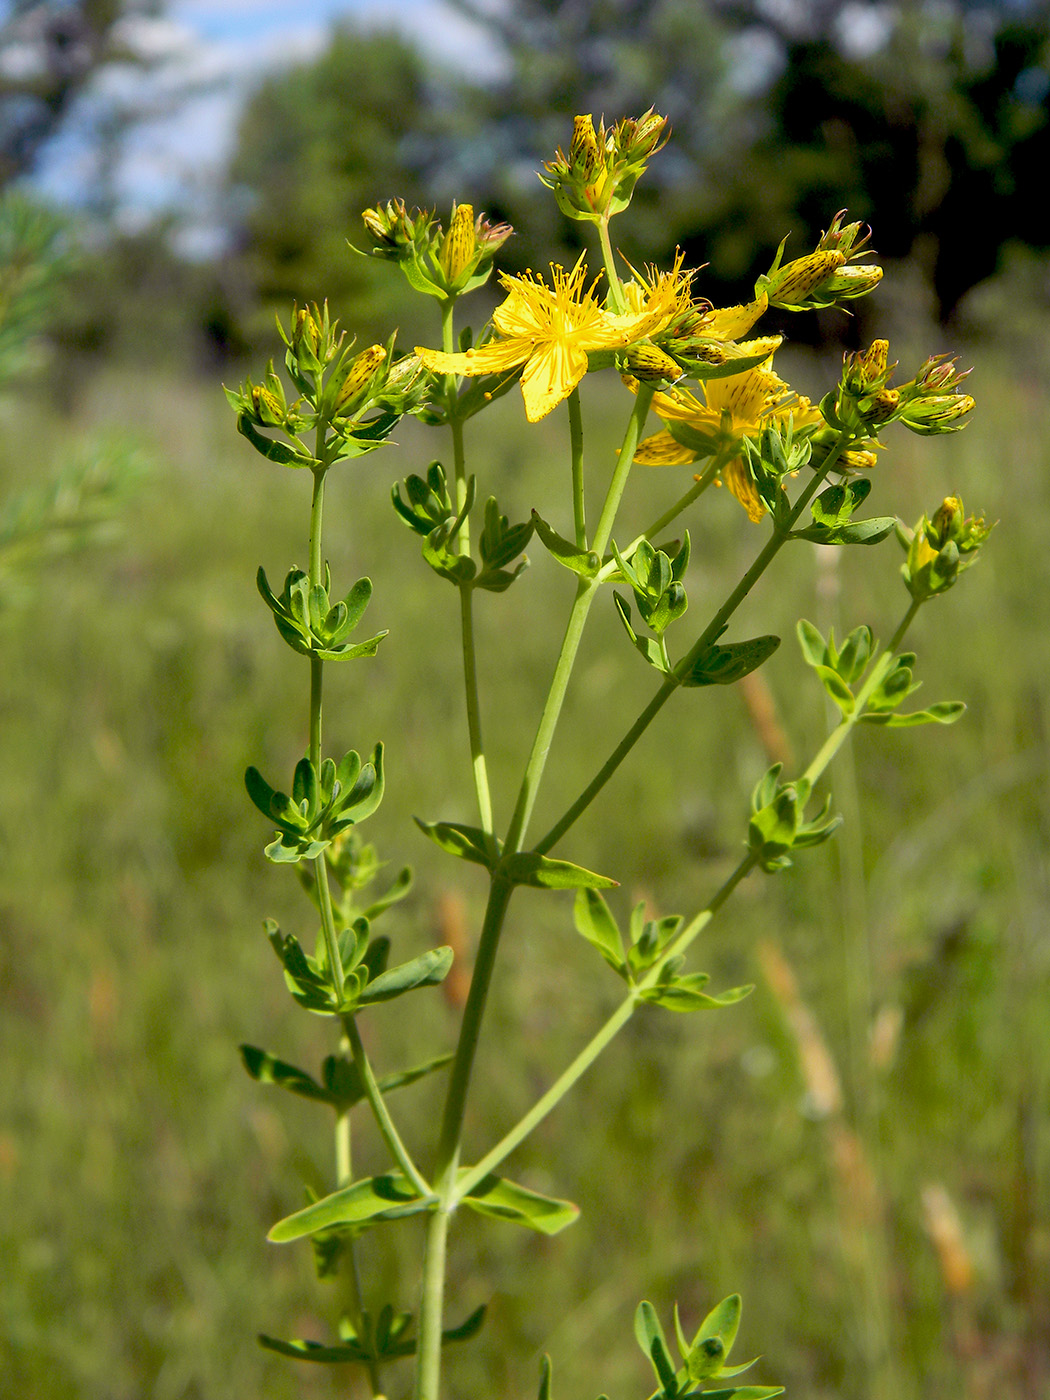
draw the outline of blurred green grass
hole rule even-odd
[[[640,1296],[692,1318],[730,1290],[745,1294],[742,1350],[764,1352],[760,1377],[814,1400],[1029,1399],[1050,1383],[1050,1099],[1046,674],[1050,674],[1048,361],[1039,338],[974,347],[978,416],[963,435],[929,443],[897,435],[877,470],[872,507],[913,519],[951,490],[1000,521],[979,567],[922,615],[914,635],[925,699],[966,698],[970,713],[953,729],[865,734],[830,783],[850,822],[833,844],[774,881],[753,876],[693,958],[721,984],[757,981],[753,998],[712,1018],[640,1015],[575,1095],[512,1160],[512,1175],[581,1203],[582,1223],[551,1242],[485,1222],[457,1220],[448,1297],[452,1320],[489,1301],[482,1337],[451,1357],[452,1395],[532,1395],[537,1353],[554,1353],[556,1395],[635,1394],[649,1384],[630,1326]],[[303,1249],[267,1246],[264,1230],[301,1201],[302,1180],[331,1172],[326,1115],[246,1079],[235,1048],[244,1039],[311,1067],[331,1049],[329,1028],[293,1007],[259,925],[267,914],[304,935],[313,932],[294,881],[262,859],[266,830],[242,792],[245,765],[289,776],[304,738],[305,668],[278,640],[253,584],[260,562],[273,580],[304,559],[309,480],[263,464],[238,437],[217,385],[107,368],[65,415],[31,398],[6,413],[0,490],[24,484],[97,424],[132,421],[155,457],[151,479],[127,512],[122,543],[56,564],[31,601],[0,616],[0,1085],[0,1365],[10,1394],[32,1400],[203,1400],[343,1394],[357,1382],[259,1352],[254,1333],[324,1336],[338,1310]],[[330,669],[325,719],[330,750],[389,743],[389,796],[367,832],[388,860],[417,867],[417,892],[389,918],[404,949],[418,952],[458,921],[453,891],[471,936],[484,895],[481,877],[428,846],[409,818],[471,819],[454,598],[432,579],[388,504],[390,482],[447,451],[442,437],[405,424],[399,449],[369,456],[330,483],[327,548],[337,586],[367,571],[376,584],[368,622],[392,628],[376,659]],[[619,911],[645,896],[662,912],[696,909],[737,859],[750,787],[770,761],[738,689],[681,695],[560,850],[623,881]],[[468,1129],[475,1150],[511,1125],[611,1008],[619,985],[571,929],[569,897],[522,893],[511,916]],[[889,634],[906,603],[892,541],[874,551],[792,550],[741,611],[733,635],[776,630],[786,641],[764,672],[793,751],[804,764],[828,723],[791,638],[796,617]],[[533,567],[505,598],[482,598],[478,618],[490,763],[504,822],[562,629],[571,580],[534,547]],[[576,676],[534,830],[546,829],[651,692],[652,680],[601,605]],[[524,435],[516,394],[497,404],[468,444],[472,468],[513,519],[543,500],[564,529],[570,513],[561,423]],[[699,627],[761,542],[725,491],[692,517],[691,620]],[[799,1045],[755,951],[764,939],[781,950],[845,1083],[845,1111],[821,1117],[799,1067]],[[438,992],[417,998],[412,1018],[378,1009],[365,1028],[381,1071],[451,1046],[456,1017]],[[410,1305],[420,1239],[409,1222],[365,1237],[360,1252],[370,1297]],[[922,1190],[941,1183],[958,1211],[973,1281],[953,1295],[924,1221]],[[615,381],[587,386],[588,459],[596,492],[628,408]],[[637,469],[621,536],[676,497],[682,482]],[[432,1141],[440,1083],[426,1080],[398,1098],[413,1142]],[[837,369],[815,355],[786,365],[801,391],[820,393]],[[901,1031],[879,1065],[868,1050],[868,1001],[882,1027]],[[355,1150],[360,1171],[383,1163],[362,1114]]]

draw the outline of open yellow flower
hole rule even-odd
[[[640,444],[635,461],[650,465],[688,464],[718,455],[731,458],[721,471],[725,484],[744,507],[752,521],[758,522],[766,511],[740,453],[743,438],[758,438],[765,426],[792,418],[796,428],[822,422],[819,410],[806,398],[795,395],[787,384],[771,369],[771,356],[760,366],[726,378],[707,380],[703,385],[704,402],[688,391],[677,389],[654,395],[651,408],[670,425],[668,430],[649,437]],[[746,353],[749,344],[741,342],[737,348]]]
[[[425,366],[435,372],[473,376],[510,371],[522,365],[521,387],[528,421],[537,422],[570,395],[588,369],[588,352],[619,350],[665,327],[679,308],[682,295],[681,279],[670,275],[657,280],[640,307],[619,316],[600,306],[596,293],[597,279],[586,287],[587,270],[581,257],[570,272],[552,264],[552,286],[530,272],[522,277],[505,275],[500,279],[508,295],[492,315],[497,338],[480,347],[454,354],[417,347],[416,352]]]

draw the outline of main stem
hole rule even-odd
[[[472,1071],[503,925],[513,889],[497,869],[493,876],[471,983],[449,1081],[433,1175],[433,1189],[439,1200],[428,1216],[423,1276],[416,1400],[437,1400],[440,1382],[443,1295],[449,1216],[455,1205],[455,1188],[464,1118]],[[580,579],[549,692],[531,750],[504,845],[504,856],[519,851],[540,783],[588,613],[599,585],[593,580]],[[591,549],[601,554],[605,550],[651,402],[652,390],[642,385],[637,395]]]

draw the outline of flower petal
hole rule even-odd
[[[726,340],[736,340],[750,330],[768,308],[768,298],[764,293],[753,302],[713,311],[704,327],[704,334],[712,338]]]
[[[450,373],[469,376],[502,372],[518,366],[528,358],[531,347],[521,341],[494,341],[479,348],[474,348],[462,353],[448,353],[423,347],[415,347],[415,351],[426,368],[438,373]]]
[[[698,453],[679,443],[667,432],[661,432],[644,439],[639,445],[634,460],[638,464],[654,466],[690,464],[698,460]]]
[[[528,421],[535,422],[542,418],[567,397],[580,382],[587,370],[587,354],[583,348],[569,340],[561,338],[533,350],[522,375],[521,386]]]

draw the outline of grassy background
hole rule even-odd
[[[1045,328],[1037,324],[972,348],[979,413],[963,435],[928,443],[898,432],[876,473],[873,509],[913,519],[952,489],[1000,523],[977,570],[922,614],[914,634],[925,699],[966,698],[970,713],[955,728],[865,734],[831,774],[846,826],[833,843],[774,880],[753,875],[692,956],[721,986],[756,981],[754,997],[712,1017],[638,1016],[570,1102],[513,1159],[511,1175],[581,1203],[583,1221],[553,1242],[477,1219],[456,1221],[449,1292],[452,1321],[488,1301],[491,1315],[479,1339],[450,1358],[453,1396],[533,1395],[537,1354],[552,1351],[558,1397],[644,1394],[651,1381],[630,1334],[637,1299],[680,1303],[687,1325],[728,1291],[745,1295],[741,1355],[766,1354],[754,1376],[812,1400],[1030,1400],[1050,1385],[1050,1218],[1047,714],[1050,483]],[[302,1180],[330,1176],[330,1129],[323,1112],[246,1080],[235,1049],[245,1039],[312,1068],[332,1047],[329,1027],[293,1007],[259,925],[268,914],[305,936],[313,932],[294,880],[262,859],[267,830],[242,792],[245,765],[288,775],[304,741],[306,666],[279,642],[252,582],[261,562],[274,582],[305,556],[309,479],[265,465],[238,436],[216,384],[108,368],[59,411],[42,397],[4,406],[4,493],[59,465],[74,439],[129,421],[155,463],[116,544],[57,563],[0,622],[0,1094],[0,1367],[8,1393],[30,1400],[230,1400],[363,1393],[349,1373],[286,1363],[257,1349],[255,1331],[324,1337],[338,1315],[338,1297],[314,1280],[308,1248],[267,1246],[264,1230],[301,1201]],[[388,860],[417,867],[417,891],[388,920],[405,953],[460,936],[468,964],[484,881],[422,840],[409,816],[470,820],[454,594],[431,577],[388,504],[390,482],[447,451],[444,439],[407,424],[399,441],[331,481],[327,548],[337,586],[367,571],[377,586],[367,622],[392,629],[375,660],[328,668],[328,751],[389,743],[389,795],[368,830]],[[561,851],[621,879],[620,913],[641,897],[661,912],[699,908],[738,858],[750,787],[771,760],[753,708],[736,688],[680,695]],[[620,985],[571,930],[569,897],[521,893],[512,910],[468,1127],[471,1154],[509,1127],[613,1006]],[[874,551],[787,550],[740,614],[732,635],[776,630],[786,641],[762,674],[799,768],[819,744],[829,718],[791,638],[796,617],[890,634],[906,602],[893,541]],[[534,546],[533,567],[508,595],[478,601],[490,764],[504,823],[563,625],[571,579]],[[544,831],[651,693],[652,679],[600,603],[579,666],[533,830]],[[560,414],[526,437],[516,393],[471,432],[471,466],[513,519],[535,504],[565,529],[570,506]],[[693,511],[688,636],[701,626],[764,538],[723,491]],[[449,995],[434,991],[366,1018],[369,1045],[382,1071],[451,1047],[457,1018]],[[408,1221],[365,1237],[360,1250],[369,1299],[410,1305],[420,1229]],[[587,384],[588,459],[597,494],[628,407],[615,382]],[[620,537],[680,493],[682,480],[637,469]],[[434,1079],[398,1096],[408,1138],[427,1152],[442,1085]],[[836,365],[812,355],[786,364],[800,390],[821,393]],[[384,1165],[362,1113],[355,1146],[359,1171]]]

